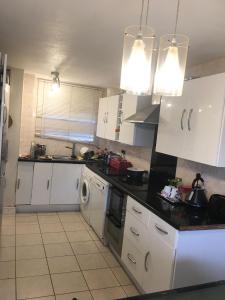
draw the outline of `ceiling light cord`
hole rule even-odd
[[[178,20],[179,14],[180,4],[180,0],[177,0],[177,4],[176,17],[175,25],[174,30],[174,35],[176,35],[177,31]]]
[[[139,29],[141,33],[142,27],[143,16],[144,4],[144,0],[142,0],[141,10],[140,19]]]
[[[149,11],[149,6],[150,0],[147,1],[146,15],[146,20],[145,24],[147,27],[148,23]]]

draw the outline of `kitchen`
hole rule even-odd
[[[224,116],[225,46],[223,36],[225,5],[220,1],[198,1],[174,0],[150,1],[146,0],[90,2],[68,0],[64,2],[49,0],[43,2],[22,0],[16,9],[13,1],[3,0],[0,14],[1,36],[1,137],[1,202],[2,220],[0,242],[0,299],[12,300],[23,299],[63,300],[76,299],[162,299],[211,298],[222,299],[225,279],[224,254],[225,217],[224,212],[225,179],[224,142]]]

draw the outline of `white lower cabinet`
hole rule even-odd
[[[170,289],[172,284],[174,260],[175,251],[172,247],[165,243],[156,236],[150,234],[149,235],[148,248],[144,256],[144,267],[143,269],[141,285],[144,291],[150,293]]]
[[[19,162],[18,165],[17,177],[16,188],[16,205],[28,205],[31,203],[32,185],[33,177],[33,173],[34,163],[30,162]]]
[[[134,243],[133,243],[125,236],[123,241],[122,256],[122,260],[123,262],[126,266],[129,271],[139,284],[140,283],[141,283],[143,275],[143,257],[142,253],[137,247]]]
[[[29,162],[19,161],[18,166],[16,188],[16,205],[64,205],[79,204],[80,202],[79,192],[80,184],[81,172],[83,165],[81,164],[58,163],[40,162]]]
[[[52,173],[52,163],[35,163],[34,167],[33,184],[32,193],[31,204],[34,205],[48,205],[50,202],[51,183]]]
[[[144,292],[149,293],[171,289],[185,287],[198,284],[202,284],[214,281],[224,280],[225,276],[225,229],[195,230],[191,230],[181,231],[177,230],[159,217],[130,197],[128,197],[124,232],[124,237],[122,251],[122,262]]]
[[[53,164],[52,179],[52,187],[51,191],[50,204],[78,204],[80,203],[79,198],[79,192],[81,173],[82,165],[66,164],[60,163],[58,164]]]
[[[170,289],[173,271],[174,259],[174,252],[173,245],[170,245],[167,241],[167,236],[166,232],[160,224],[156,223],[151,212],[142,206],[142,208],[138,210],[140,212],[136,217],[135,213],[130,213],[127,209],[126,216],[122,254],[122,261],[143,290],[144,292],[149,293]],[[128,208],[139,207],[139,202],[134,207],[134,200],[128,196],[128,202],[127,204]],[[145,220],[149,220],[149,223],[143,222],[139,215],[145,215]],[[160,229],[156,230],[156,228],[153,223],[157,225]],[[164,231],[158,231],[163,229]]]

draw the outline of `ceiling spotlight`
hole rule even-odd
[[[59,91],[60,87],[60,85],[59,72],[55,71],[53,71],[52,73],[51,71],[52,78],[53,76],[52,82],[52,86],[51,88],[52,92],[56,92]]]

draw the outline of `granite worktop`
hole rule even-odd
[[[32,162],[49,163],[61,163],[78,164],[86,164],[96,162],[95,160],[82,160],[74,158],[63,156],[59,156],[55,158],[54,157],[38,158],[33,158],[26,156],[28,157],[20,157],[19,156],[18,161],[28,162]]]
[[[121,180],[121,176],[112,173],[102,169],[98,164],[89,164],[88,168],[109,182],[112,186],[116,187],[134,199],[165,221],[176,229],[181,231],[219,229],[225,229],[225,222],[217,219],[211,216],[210,212],[207,208],[205,209],[194,208],[189,206],[184,203],[174,205],[170,203],[163,198],[156,194],[152,194],[148,187],[148,184],[146,184],[141,187],[136,187],[127,183],[125,183]]]
[[[220,282],[216,282],[205,284],[182,288],[172,290],[149,294],[132,297],[127,298],[127,299],[132,300],[197,300],[201,299],[208,300],[221,300],[225,299],[225,281],[218,281]]]

